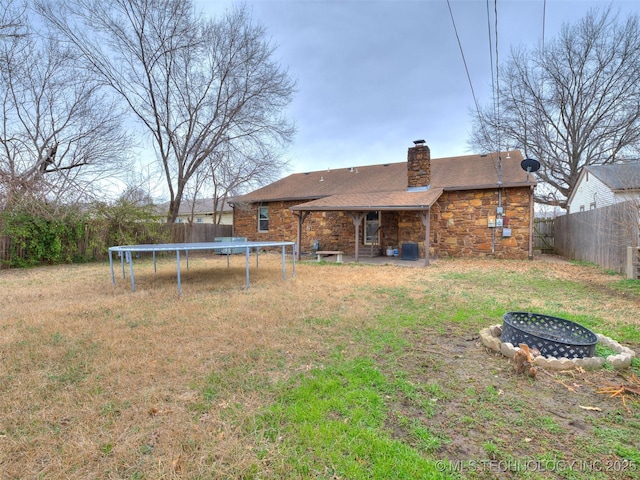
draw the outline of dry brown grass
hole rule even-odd
[[[191,257],[189,271],[183,270],[183,296],[176,293],[174,259],[160,260],[156,276],[149,260],[136,264],[137,292],[131,293],[129,279],[117,278],[117,285],[112,287],[107,264],[62,266],[0,272],[1,297],[0,316],[0,478],[233,478],[248,474],[259,463],[250,426],[257,411],[273,400],[277,383],[324,362],[339,343],[357,350],[349,331],[366,326],[386,302],[376,303],[376,289],[407,288],[418,297],[426,286],[444,288],[450,296],[462,295],[464,283],[440,281],[441,274],[500,268],[515,271],[544,270],[549,278],[582,278],[599,288],[616,279],[591,268],[533,262],[442,261],[429,268],[376,267],[298,264],[295,280],[288,264],[286,281],[280,279],[280,256],[263,255],[258,270],[251,264],[251,287],[244,291],[244,258],[234,257],[228,270],[225,257]],[[625,300],[605,305],[591,303],[596,315],[618,322],[636,322],[629,303]],[[493,292],[498,301],[509,301],[510,292]]]
[[[144,471],[147,478],[167,478],[215,471],[218,476],[233,476],[251,464],[253,438],[245,439],[237,427],[268,399],[268,389],[258,396],[252,388],[244,390],[241,381],[277,382],[293,372],[317,365],[331,347],[325,343],[326,332],[313,322],[314,318],[339,317],[342,325],[366,317],[369,305],[355,296],[346,302],[343,293],[353,287],[353,279],[344,269],[299,265],[297,278],[280,280],[280,257],[261,256],[259,270],[251,265],[251,288],[244,291],[244,259],[235,257],[229,270],[223,257],[191,258],[189,271],[183,270],[183,297],[176,293],[175,264],[169,259],[160,263],[158,275],[154,276],[150,262],[136,265],[137,293],[132,293],[127,279],[117,279],[117,287],[112,287],[106,265],[66,266],[1,272],[2,292],[1,322],[1,374],[2,382],[0,478],[71,477],[127,478]],[[238,386],[220,385],[223,394],[206,413],[198,412],[203,380],[213,372],[239,369]],[[386,273],[368,269],[367,275],[372,283],[386,281]],[[234,417],[231,421],[224,418],[225,413]]]

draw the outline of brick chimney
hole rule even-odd
[[[416,140],[414,142],[415,146],[408,149],[407,164],[408,189],[421,188],[428,187],[431,182],[431,175],[430,152],[429,146],[425,145],[424,140]]]

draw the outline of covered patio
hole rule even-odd
[[[360,227],[369,212],[414,212],[420,218],[425,229],[424,241],[425,245],[424,266],[428,266],[430,262],[430,212],[433,205],[442,194],[443,189],[439,188],[419,187],[407,191],[332,195],[309,202],[294,206],[289,208],[298,219],[297,228],[296,249],[298,258],[300,260],[302,229],[305,220],[312,212],[347,212],[351,217],[355,230],[355,251],[353,257],[355,262],[360,262],[361,234]],[[390,260],[396,257],[382,257]],[[416,242],[423,239],[414,238]]]

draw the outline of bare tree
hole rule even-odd
[[[186,0],[63,0],[59,5],[41,1],[40,9],[68,40],[81,49],[87,62],[96,73],[121,96],[152,138],[157,157],[165,176],[170,197],[168,221],[175,221],[187,183],[222,148],[228,148],[228,144],[251,143],[272,151],[290,141],[294,129],[280,114],[292,98],[294,86],[288,75],[272,58],[273,48],[265,38],[265,29],[252,23],[245,8],[235,8],[216,21],[195,16],[192,3]]]
[[[96,82],[79,64],[77,53],[61,44],[53,37],[43,36],[26,25],[32,24],[21,10],[20,17],[11,16],[13,25],[24,25],[11,28],[12,34],[0,37],[0,106],[2,113],[0,128],[0,206],[4,209],[27,197],[50,202],[63,198],[68,201],[86,197],[98,181],[119,171],[128,146],[117,111]],[[4,4],[5,17],[12,5]]]
[[[205,202],[199,202],[199,200],[203,200],[201,197],[201,193],[207,182],[207,175],[205,169],[199,169],[191,178],[185,187],[184,191],[183,202],[186,201],[186,204],[189,208],[189,215],[187,219],[187,223],[193,223],[196,215],[196,210],[205,206]],[[215,210],[213,210],[214,217],[214,224],[215,222]]]
[[[206,179],[209,190],[212,194],[215,213],[222,212],[227,204],[228,198],[243,193],[254,188],[260,187],[277,179],[283,168],[287,167],[289,163],[283,163],[281,159],[268,148],[261,148],[260,144],[254,148],[250,145],[243,145],[239,149],[237,145],[231,144],[227,148],[208,159],[208,173]],[[216,218],[216,224],[222,218],[219,214]]]
[[[217,150],[206,162],[206,169],[201,169],[191,178],[186,187],[184,199],[188,199],[191,207],[189,221],[192,222],[195,216],[195,208],[199,205],[198,200],[211,199],[213,211],[213,222],[219,224],[222,219],[222,213],[227,205],[228,198],[262,186],[277,179],[284,168],[288,167],[288,162],[283,161],[278,155],[269,148],[253,150],[253,145],[237,142],[229,142]]]
[[[0,3],[0,39],[11,37],[17,37],[24,36],[25,22],[24,24],[26,5],[20,4],[14,0],[2,0]]]
[[[526,155],[540,160],[542,165],[538,175],[543,184],[543,194],[538,196],[537,201],[548,205],[564,205],[577,180],[580,169],[583,165],[607,164],[624,154],[637,150],[640,140],[640,25],[638,15],[630,15],[623,22],[608,9],[600,12],[592,11],[574,25],[564,25],[558,37],[549,43],[531,51],[525,49],[513,50],[507,64],[501,65],[495,105],[474,114],[475,127],[470,143],[473,147],[494,151],[514,147],[523,149]]]

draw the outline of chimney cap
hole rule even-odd
[[[418,140],[414,140],[413,142],[416,146],[425,144],[425,140],[424,139],[420,139]]]

